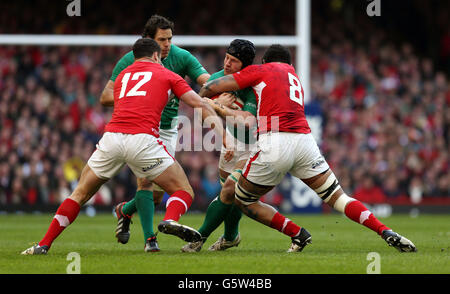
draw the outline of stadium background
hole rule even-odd
[[[313,0],[312,4],[311,47],[311,101],[306,107],[307,114],[322,125],[317,130],[322,151],[347,193],[375,207],[374,213],[433,211],[449,213],[450,207],[449,139],[450,111],[450,48],[449,1],[382,1],[381,17],[369,17],[366,13],[367,1]],[[94,149],[113,110],[100,106],[98,99],[117,61],[131,47],[5,46],[0,47],[0,212],[35,211],[53,211],[75,186],[81,169]],[[295,0],[260,1],[256,0],[220,2],[216,1],[148,1],[141,3],[81,0],[81,17],[68,17],[66,11],[67,1],[29,1],[19,0],[12,3],[0,3],[0,34],[140,34],[147,19],[156,12],[175,21],[174,44],[178,35],[295,35]],[[192,152],[180,151],[176,156],[185,170],[196,193],[192,210],[204,210],[220,189],[217,172],[218,152]],[[265,196],[264,200],[286,212],[328,212],[319,199],[298,186],[297,182],[288,177],[281,185]],[[111,210],[114,205],[133,196],[136,188],[134,176],[125,167],[91,202],[97,210]],[[211,74],[221,69],[225,48],[188,48]],[[180,114],[192,116],[192,111],[182,104]],[[255,63],[259,63],[265,48],[259,47]]]

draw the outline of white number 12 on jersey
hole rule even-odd
[[[300,103],[298,104],[303,105],[304,98],[303,95],[303,90],[300,82],[298,78],[292,74],[290,73],[288,73],[290,88],[290,99],[297,103]]]
[[[131,74],[132,73],[127,73],[123,75],[122,81],[122,85],[119,97],[119,99],[123,98],[125,96],[127,97],[132,96],[144,96],[146,95],[146,91],[139,91],[140,88],[146,83],[151,80],[152,74],[152,72],[135,72],[132,77],[131,80],[138,80],[140,76],[144,76],[143,77],[133,88],[128,91],[126,95],[125,94],[128,82],[130,78]]]

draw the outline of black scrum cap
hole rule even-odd
[[[232,41],[227,49],[227,53],[237,58],[241,61],[243,65],[242,68],[244,68],[247,66],[252,64],[255,56],[255,51],[256,53],[255,47],[253,43],[247,40],[240,39],[236,39]]]

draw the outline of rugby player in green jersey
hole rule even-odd
[[[243,212],[234,204],[235,192],[235,186],[239,179],[243,168],[251,153],[252,147],[256,141],[254,134],[256,131],[256,114],[257,108],[255,95],[251,87],[228,94],[234,95],[242,101],[242,109],[233,109],[223,105],[218,101],[205,98],[220,116],[227,119],[227,132],[231,133],[237,140],[235,144],[234,157],[230,161],[226,161],[224,157],[226,149],[222,148],[219,164],[220,181],[222,185],[222,189],[219,196],[214,199],[208,207],[204,222],[198,231],[202,236],[202,240],[195,242],[188,243],[180,249],[184,252],[196,252],[200,251],[203,245],[212,232],[224,221],[224,234],[213,244],[209,248],[210,251],[224,250],[238,245],[241,240],[239,232],[239,222]],[[224,69],[212,75],[208,81],[214,80],[223,76],[237,72],[249,65],[251,65],[255,56],[255,48],[252,42],[240,39],[236,39],[232,41],[227,49],[224,61]]]
[[[150,252],[160,251],[159,249],[155,234],[153,230],[153,218],[155,206],[162,202],[164,191],[146,179],[138,179],[137,184],[137,191],[135,197],[130,201],[121,203],[116,206],[116,212],[118,219],[118,223],[116,229],[116,237],[120,243],[126,244],[130,238],[129,228],[131,217],[135,212],[138,212],[143,230],[145,242],[145,251]],[[141,37],[154,39],[161,46],[161,56],[162,64],[168,69],[178,74],[183,78],[187,76],[201,86],[210,78],[209,74],[191,53],[171,43],[175,24],[164,17],[157,15],[153,15],[146,24]],[[160,132],[160,138],[164,143],[171,155],[175,156],[178,132],[178,117],[179,99],[173,95],[164,110],[161,117]],[[105,106],[114,106],[113,94],[114,82],[121,71],[134,62],[134,56],[131,50],[119,60],[114,69],[111,77],[102,93],[100,100],[101,104]]]

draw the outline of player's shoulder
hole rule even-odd
[[[134,55],[133,51],[129,51],[129,52],[122,56],[116,64],[113,70],[110,80],[115,81],[115,80],[120,73],[125,69],[134,63]]]
[[[134,54],[132,50],[131,50],[122,56],[124,57],[122,58],[133,58],[134,60]]]
[[[130,51],[128,52],[122,56],[120,60],[119,59],[119,63],[122,63],[130,65],[134,63],[134,55],[133,51]]]
[[[166,78],[175,79],[177,80],[182,79],[183,81],[183,78],[175,72],[171,70],[170,70],[163,65],[158,64],[158,70],[159,74],[165,76]]]
[[[173,58],[183,58],[188,56],[192,56],[192,54],[187,50],[176,45],[172,44],[171,47],[170,51],[169,56]]]

